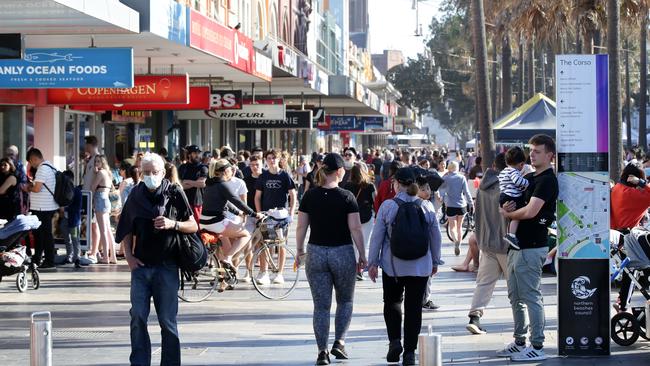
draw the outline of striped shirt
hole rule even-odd
[[[520,197],[527,188],[530,182],[522,176],[519,170],[511,167],[507,167],[501,171],[498,177],[500,190],[502,194],[507,195],[511,197]]]
[[[51,168],[52,164],[48,161],[43,161],[39,166],[39,167],[34,178],[34,182],[39,182],[44,183],[39,192],[30,192],[30,210],[35,211],[52,211],[58,209],[59,207],[54,200],[53,194],[55,191],[56,181],[55,174],[55,170]]]

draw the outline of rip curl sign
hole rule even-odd
[[[558,349],[560,355],[577,356],[585,356],[608,355],[610,351],[609,336],[610,316],[609,281],[609,261],[600,259],[559,259],[560,268],[558,282]]]

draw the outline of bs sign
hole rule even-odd
[[[238,110],[242,109],[243,103],[243,98],[241,90],[217,90],[217,91],[211,91],[210,108],[214,110]]]

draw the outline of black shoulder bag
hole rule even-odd
[[[175,241],[178,251],[178,263],[179,267],[182,272],[196,272],[206,265],[208,257],[208,253],[207,249],[196,232],[188,234],[177,231],[174,231]],[[170,188],[171,195],[175,200],[183,202],[187,207],[191,207],[188,202],[187,198],[182,191],[179,190],[176,185],[172,184]],[[177,221],[177,211],[174,206],[170,213],[171,218]]]

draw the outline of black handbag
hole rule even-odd
[[[175,239],[178,251],[178,265],[181,271],[186,272],[194,272],[198,271],[206,265],[208,258],[208,252],[206,247],[197,233],[186,234],[177,231],[175,234],[176,239]],[[177,186],[172,184],[170,188],[173,197],[177,197],[180,196],[186,207],[191,207],[188,202],[187,198],[184,193]],[[172,210],[170,214],[174,220],[176,220],[177,214],[176,210]]]

